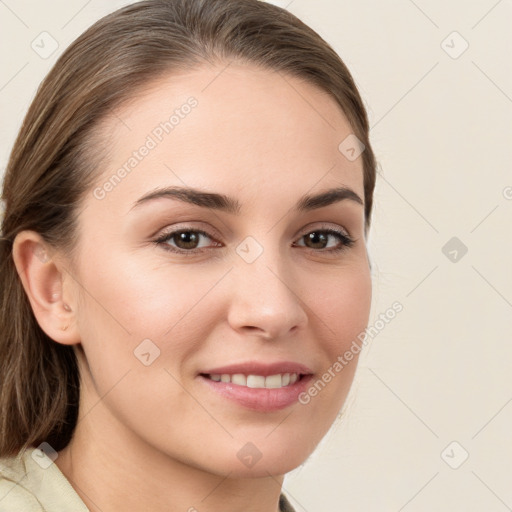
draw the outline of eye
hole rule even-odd
[[[300,240],[304,239],[306,243],[303,245],[313,250],[319,250],[320,252],[337,253],[353,246],[355,242],[352,238],[345,233],[332,228],[322,228],[310,232],[302,236]],[[338,244],[329,247],[329,239],[338,239]]]
[[[213,247],[218,247],[222,245],[206,232],[201,230],[184,227],[184,228],[164,233],[154,241],[155,244],[171,252],[187,255],[193,255],[202,252],[205,248],[212,247],[208,243],[201,245],[201,239],[215,240]],[[355,242],[349,235],[341,231],[331,228],[321,228],[307,233],[301,236],[300,240],[304,239],[306,243],[304,245],[298,244],[299,247],[305,247],[316,252],[331,253],[337,253],[352,247]],[[331,241],[339,241],[333,245]]]
[[[197,252],[203,252],[201,251],[205,246],[200,246],[200,241],[202,237],[212,240],[213,238],[205,231],[194,229],[183,228],[183,229],[173,231],[162,234],[155,242],[157,245],[161,245],[165,249],[174,252],[185,254],[193,254]],[[171,242],[174,242],[174,246]]]

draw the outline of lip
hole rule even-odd
[[[250,361],[206,370],[199,373],[202,374],[238,374],[267,376],[285,373],[296,373],[306,375],[312,374],[314,372],[305,365],[299,363],[288,361],[268,363],[263,363],[254,361]]]
[[[271,363],[248,362],[213,368],[198,374],[198,379],[213,392],[247,409],[260,412],[269,412],[281,410],[296,403],[300,394],[306,390],[313,377],[312,371],[306,366],[299,363],[286,361]],[[297,373],[301,376],[295,383],[281,388],[251,388],[231,383],[220,382],[209,379],[206,374],[237,374],[266,376],[285,373]]]

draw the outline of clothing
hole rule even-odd
[[[289,502],[285,495],[281,493],[279,501],[279,508],[280,512],[295,512],[295,510]]]
[[[22,454],[18,454],[16,457],[0,458],[0,512],[90,512],[84,503],[56,464],[41,450],[31,447]],[[295,512],[284,495],[280,495],[279,506],[281,512]]]
[[[0,512],[89,512],[89,510],[55,463],[42,451],[35,448],[29,448],[22,455],[18,454],[16,457],[0,458]]]

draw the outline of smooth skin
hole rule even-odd
[[[76,346],[82,384],[79,420],[72,440],[55,461],[92,512],[141,511],[276,512],[284,474],[304,463],[337,417],[351,386],[358,355],[306,405],[298,403],[275,412],[257,412],[221,396],[207,387],[198,373],[218,366],[249,361],[293,361],[307,365],[319,379],[367,326],[371,300],[371,278],[365,238],[363,205],[349,198],[304,213],[293,209],[301,197],[339,187],[349,188],[364,200],[362,158],[350,162],[337,148],[353,129],[331,96],[299,79],[233,61],[160,78],[98,125],[98,133],[109,145],[96,186],[100,187],[143,145],[154,129],[192,96],[199,102],[102,200],[88,192],[80,209],[77,244],[73,259],[46,246],[38,234],[28,230],[18,234],[14,246],[14,260],[40,327],[56,342]],[[238,215],[165,197],[133,206],[143,195],[167,186],[184,186],[231,196],[241,204]],[[147,367],[133,353],[146,338],[159,347],[160,355]],[[250,264],[235,251],[248,236],[257,241],[263,252]],[[336,253],[329,250],[343,245],[338,237],[327,234],[312,241],[305,235],[333,228],[350,236],[355,244]],[[252,467],[245,466],[236,454],[249,442],[258,448],[262,458]],[[187,245],[175,236],[160,244],[154,243],[162,234],[182,229],[206,231],[208,236],[193,233]]]

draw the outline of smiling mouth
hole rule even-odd
[[[208,379],[216,382],[229,383],[242,387],[257,389],[277,389],[291,386],[301,379],[305,375],[298,373],[283,373],[265,376],[249,374],[249,375],[239,373],[231,374],[204,374],[199,374]]]

